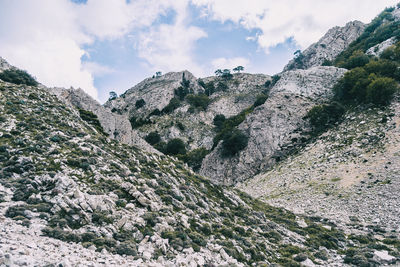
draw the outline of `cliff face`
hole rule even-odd
[[[221,153],[221,144],[218,145],[203,161],[200,173],[215,182],[227,185],[231,185],[244,180],[253,176],[263,169],[270,167],[301,139],[301,135],[302,131],[307,131],[308,127],[307,123],[303,118],[309,109],[316,104],[328,99],[331,94],[331,89],[337,80],[341,78],[346,70],[333,67],[315,67],[308,70],[299,70],[284,72],[279,80],[271,90],[269,97],[263,105],[257,108],[248,116],[244,122],[239,125],[239,129],[243,130],[247,135],[249,139],[247,147],[237,155],[232,157],[224,157]]]
[[[366,25],[359,21],[348,22],[344,27],[335,27],[329,30],[318,42],[313,44],[301,53],[301,54],[297,60],[293,59],[285,66],[284,71],[295,69],[307,69],[314,66],[321,66],[325,62],[334,60],[334,59],[362,34],[366,26]]]

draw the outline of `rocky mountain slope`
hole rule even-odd
[[[358,109],[349,112],[341,124],[325,133],[315,142],[308,145],[297,154],[289,157],[278,164],[272,169],[238,185],[240,189],[271,204],[288,208],[297,213],[316,214],[334,219],[343,223],[372,225],[384,229],[388,232],[392,231],[399,232],[400,219],[399,215],[400,203],[400,103],[396,101],[391,106],[383,110],[374,108]]]
[[[289,146],[295,146],[297,142],[301,142],[302,138],[307,138],[301,134],[308,128],[307,122],[303,118],[311,107],[328,99],[331,95],[331,90],[334,83],[343,76],[345,70],[333,67],[315,67],[308,70],[299,70],[283,72],[280,79],[271,90],[268,98],[264,104],[258,107],[240,124],[239,128],[249,136],[248,145],[238,155],[231,157],[224,157],[221,152],[222,148],[220,143],[203,161],[200,173],[215,182],[227,185],[231,185],[249,178],[253,176],[263,169],[273,166],[277,160],[285,155],[290,149],[283,148]]]
[[[123,143],[136,146],[148,152],[159,153],[159,152],[142,139],[135,130],[132,129],[128,117],[110,112],[109,110],[105,108],[87,94],[81,89],[49,88],[50,92],[54,94],[62,101],[67,104],[71,105],[76,108],[85,110],[94,113],[97,117],[106,134],[111,138],[115,139]]]
[[[371,259],[378,263],[386,261],[379,256],[382,250],[389,250],[392,245],[385,245],[377,239],[371,239],[370,244],[375,244],[379,249],[369,249],[361,243],[350,249],[349,245],[354,243],[349,233],[345,233],[329,221],[318,221],[269,206],[240,193],[211,184],[174,159],[166,156],[150,153],[105,137],[94,124],[75,109],[64,104],[42,87],[33,87],[0,82],[0,176],[0,219],[2,223],[0,234],[0,263],[6,265],[29,265],[68,264],[150,266],[203,265],[207,264],[237,266],[275,263],[296,265],[298,261],[310,266],[317,262],[327,266],[336,266],[356,253],[376,252]]]
[[[253,104],[256,99],[257,95],[262,93],[266,89],[263,84],[271,78],[269,76],[260,74],[244,74],[246,73],[233,74],[233,79],[225,79],[221,77],[209,77],[199,80],[187,71],[182,72],[168,73],[159,77],[155,77],[147,79],[127,91],[118,98],[108,101],[104,106],[115,113],[124,114],[130,118],[134,117],[138,120],[148,120],[148,123],[143,123],[143,125],[138,125],[137,130],[142,138],[152,132],[156,132],[160,134],[162,141],[166,141],[176,138],[180,138],[186,143],[188,150],[191,150],[203,147],[207,149],[211,149],[213,145],[213,139],[216,134],[214,129],[213,120],[216,115],[221,114],[227,117],[236,115]],[[189,94],[195,94],[204,93],[208,87],[214,88],[215,93],[208,93],[207,101],[209,102],[205,108],[195,108],[189,102],[182,99],[177,105],[176,109],[169,112],[159,112],[166,108],[172,99],[177,99],[176,90],[181,87],[184,80],[188,82],[187,89]],[[143,100],[145,104],[141,107],[136,106],[137,101]]]
[[[366,25],[359,21],[353,21],[348,23],[343,27],[335,27],[331,29],[317,42],[313,44],[292,60],[284,67],[284,71],[296,69],[307,69],[316,66],[320,66],[324,64],[330,64],[329,62],[333,60],[364,32]]]

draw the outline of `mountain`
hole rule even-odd
[[[348,23],[344,28],[334,27],[317,43],[299,54],[282,72],[272,76],[257,74],[216,72],[216,76],[199,79],[187,71],[166,73],[146,79],[120,96],[113,96],[103,106],[79,89],[48,88],[38,83],[26,72],[16,69],[0,58],[0,255],[0,265],[11,266],[99,265],[114,266],[382,266],[400,263],[399,207],[400,125],[399,83],[400,79],[400,8],[388,8],[367,25],[356,22]]]
[[[213,148],[213,139],[216,134],[214,130],[213,120],[216,115],[220,114],[229,117],[236,115],[253,104],[258,94],[262,94],[265,82],[271,79],[268,75],[241,73],[235,74],[229,79],[222,77],[209,77],[202,79],[197,79],[188,71],[169,73],[164,75],[147,79],[127,91],[119,97],[108,101],[104,106],[113,112],[127,116],[141,122],[133,126],[144,139],[150,132],[157,132],[160,136],[162,141],[166,141],[176,138],[182,138],[189,150],[201,148],[209,149]],[[202,99],[204,103],[191,103],[185,95],[194,95],[207,92],[207,96]],[[135,104],[142,100],[143,106]],[[175,103],[176,107],[170,104]],[[167,109],[172,106],[171,110]]]
[[[293,265],[300,261],[310,264],[314,262],[330,266],[342,261],[341,250],[346,250],[350,244],[344,232],[336,227],[331,221],[319,221],[264,204],[238,191],[216,185],[197,175],[174,158],[158,154],[153,154],[108,138],[98,125],[96,117],[79,111],[73,106],[65,105],[45,88],[0,82],[1,97],[0,102],[0,160],[1,164],[0,195],[0,219],[2,223],[0,261],[6,265],[41,265],[56,264],[71,265],[82,264],[87,265],[100,264],[111,265],[150,266],[203,265],[208,264],[238,266],[276,263]],[[361,251],[365,245],[355,246]]]

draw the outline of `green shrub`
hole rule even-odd
[[[322,66],[332,66],[333,64],[333,62],[327,59],[326,58],[322,64]]]
[[[259,94],[261,95],[258,95],[256,100],[253,105],[255,107],[259,106],[264,104],[268,98],[268,96],[264,94]]]
[[[216,91],[227,91],[229,87],[228,87],[226,83],[222,82],[219,82],[216,88]]]
[[[400,36],[400,21],[394,21],[392,14],[386,11],[384,11],[376,17],[366,28],[361,36],[357,40],[350,44],[350,46],[337,57],[334,62],[336,66],[343,67],[346,61],[354,52],[358,50],[364,52],[369,48],[374,46],[394,36]]]
[[[132,129],[135,129],[147,124],[151,124],[151,122],[148,118],[142,119],[144,118],[137,118],[133,115],[132,115],[129,120],[131,125]]]
[[[306,117],[309,118],[311,124],[314,130],[318,132],[326,129],[335,123],[340,120],[340,119],[344,113],[345,109],[342,105],[336,102],[326,105],[321,105],[315,106],[307,113]]]
[[[222,114],[218,114],[214,117],[213,122],[213,123],[217,128],[221,128],[226,119],[224,115]]]
[[[113,219],[112,218],[108,216],[108,213],[99,211],[96,211],[92,213],[92,222],[97,225],[109,224],[113,223]]]
[[[365,66],[369,61],[370,60],[368,56],[362,51],[361,50],[357,50],[353,52],[353,53],[342,66],[348,69],[353,69],[353,68]]]
[[[368,75],[367,71],[363,68],[356,68],[352,70],[347,72],[346,72],[343,78],[335,85],[333,89],[335,94],[335,99],[342,102],[349,103],[361,102],[365,101],[366,94],[365,90],[369,83],[368,79]]]
[[[400,42],[397,43],[397,44],[390,47],[384,50],[380,56],[383,59],[387,59],[387,60],[400,62]]]
[[[398,91],[398,86],[396,82],[396,81],[391,78],[383,77],[375,77],[368,86],[366,90],[366,99],[367,101],[376,105],[386,105],[390,103],[390,102],[393,97],[394,93]]]
[[[157,116],[161,115],[161,111],[160,110],[156,108],[157,109],[155,109],[148,115],[149,117],[152,116]]]
[[[29,74],[25,71],[16,69],[8,69],[0,73],[0,79],[4,81],[16,84],[24,84],[30,86],[37,86],[38,82]]]
[[[215,87],[214,82],[211,81],[207,83],[203,86],[205,90],[205,94],[208,96],[210,96],[214,93],[216,92],[216,88]]]
[[[142,107],[146,104],[145,100],[141,99],[139,101],[138,99],[135,103],[135,105],[136,109],[138,109]]]
[[[182,155],[186,154],[186,150],[184,142],[180,139],[178,138],[174,138],[176,139],[171,139],[167,144],[165,149],[165,153],[169,155]]]
[[[203,147],[201,147],[191,151],[184,155],[181,159],[186,163],[192,168],[196,171],[200,169],[202,162],[204,158],[209,152],[210,151]]]
[[[369,74],[373,73],[379,76],[383,76],[388,77],[399,80],[400,76],[399,64],[396,63],[396,62],[385,59],[380,59],[378,60],[373,60],[366,64],[364,68]]]
[[[174,97],[175,98],[172,98],[167,106],[163,108],[162,113],[167,114],[171,113],[176,109],[179,107],[180,107],[181,103],[179,99]]]
[[[205,111],[210,103],[211,102],[207,95],[195,95],[191,94],[186,97],[187,100],[190,105],[195,108],[198,108]]]
[[[394,78],[400,79],[400,72],[398,68],[398,64],[392,61],[386,59],[382,60],[380,59],[371,61],[363,67],[357,67],[346,73],[342,79],[334,86],[335,99],[341,102],[350,104],[371,103],[377,105],[388,105],[394,94],[398,89]]]
[[[222,148],[222,152],[224,156],[232,156],[236,154],[247,146],[248,141],[248,137],[238,129],[234,129],[234,130],[226,134],[223,139]]]
[[[87,122],[91,125],[100,133],[107,136],[108,134],[104,132],[104,130],[98,119],[97,115],[96,115],[90,111],[89,111],[82,109],[78,109],[81,119]]]
[[[252,112],[254,108],[253,106],[249,107],[250,108],[245,109],[238,114],[229,118],[224,121],[222,127],[218,128],[217,129],[217,133],[213,140],[213,148],[216,147],[219,142],[220,141],[224,139],[226,135],[232,133],[235,127],[236,127],[245,120],[246,116]]]
[[[145,138],[146,142],[150,144],[150,145],[154,145],[160,142],[161,140],[161,138],[159,134],[157,133],[159,132],[150,132]]]
[[[178,88],[174,90],[175,95],[176,95],[182,102],[185,98],[189,93],[189,89],[186,87],[181,86],[179,87]]]
[[[176,122],[176,125],[179,130],[184,131],[185,130],[185,126],[180,122],[178,122],[180,121]]]

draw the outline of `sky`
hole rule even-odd
[[[348,21],[357,20],[368,23],[386,7],[395,5],[399,0],[338,0],[332,1],[310,0],[132,0],[0,0],[0,55],[11,64],[27,71],[36,77],[38,81],[49,87],[81,88],[94,98],[103,103],[108,99],[110,90],[120,94],[158,71],[165,72],[188,70],[198,77],[212,76],[216,69],[231,69],[239,65],[245,67],[245,72],[254,73],[274,74],[280,72],[296,50],[303,50],[323,36],[333,26],[344,26]]]

